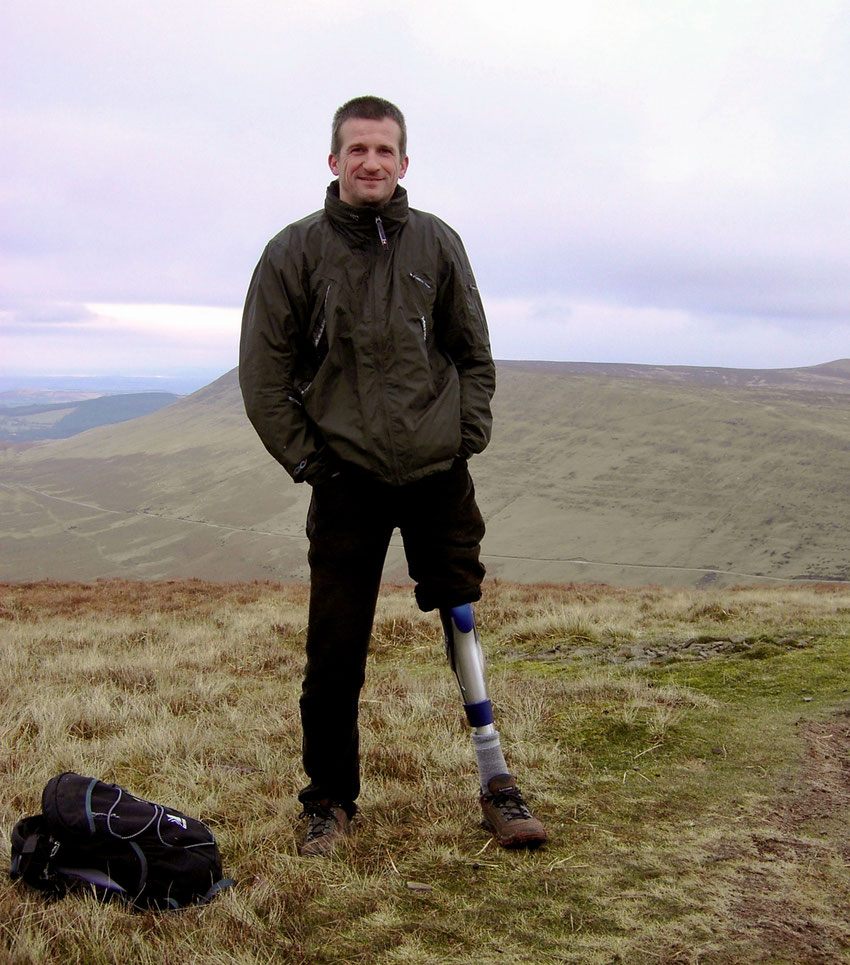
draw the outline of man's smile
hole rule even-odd
[[[344,121],[340,128],[340,146],[337,154],[332,154],[329,158],[330,169],[339,179],[340,199],[352,205],[364,204],[372,206],[386,203],[392,198],[399,180],[405,173],[407,166],[407,158],[400,155],[401,128],[395,121],[388,118],[377,120],[354,118]]]

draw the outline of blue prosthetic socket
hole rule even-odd
[[[475,625],[473,608],[470,603],[461,606],[440,611],[445,633],[447,655],[459,686],[467,719],[475,735],[489,735],[495,733],[494,719],[485,679],[485,660]]]

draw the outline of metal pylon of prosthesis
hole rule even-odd
[[[440,611],[445,633],[446,650],[449,661],[458,683],[467,719],[475,734],[483,736],[495,733],[494,719],[485,676],[485,659],[476,628],[472,604],[465,605]]]

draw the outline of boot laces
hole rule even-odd
[[[505,821],[533,818],[531,813],[525,804],[518,788],[511,786],[495,792],[492,796],[492,802],[494,807],[499,810]]]
[[[299,816],[301,818],[307,818],[308,824],[306,836],[306,840],[310,841],[333,832],[334,828],[338,821],[332,805],[312,804],[306,806]]]

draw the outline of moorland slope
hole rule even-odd
[[[850,487],[846,486],[850,448],[850,360],[810,368],[768,371],[520,362],[500,363],[493,442],[471,463],[488,528],[483,552],[491,577],[524,581],[597,581],[621,584],[702,585],[809,579],[850,579],[845,521],[850,517]],[[205,388],[149,416],[21,450],[8,446],[0,455],[0,579],[90,579],[105,577],[298,580],[306,577],[304,523],[309,489],[293,485],[257,440],[243,413],[235,369]],[[392,547],[384,577],[391,582],[406,579],[400,542]]]

